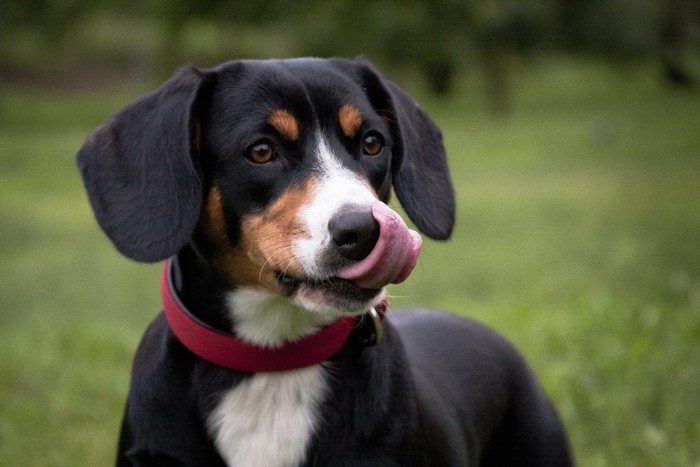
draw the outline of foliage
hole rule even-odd
[[[543,50],[594,54],[620,61],[654,58],[664,63],[669,81],[678,84],[693,85],[700,73],[700,0],[599,0],[583,2],[564,0],[519,1],[515,0],[443,0],[428,2],[417,0],[388,0],[376,2],[364,0],[306,1],[276,0],[265,1],[151,0],[145,2],[106,0],[34,0],[25,2],[9,2],[0,18],[0,57],[11,62],[23,61],[32,55],[25,44],[34,44],[34,53],[39,53],[43,59],[75,55],[74,60],[97,60],[114,53],[108,61],[125,63],[125,67],[141,76],[152,74],[159,76],[194,56],[217,63],[223,57],[261,57],[287,55],[351,55],[367,54],[374,60],[399,65],[420,65],[431,90],[441,95],[451,89],[454,76],[461,69],[477,67],[483,70],[486,80],[493,86],[490,99],[494,108],[507,110],[510,106],[510,77],[514,72],[511,58]],[[192,46],[204,41],[208,44],[193,55]]]
[[[569,429],[580,466],[691,466],[700,463],[700,346],[700,221],[699,94],[656,86],[652,68],[631,67],[624,77],[595,63],[537,59],[521,73],[514,96],[515,113],[508,118],[495,118],[482,110],[482,83],[472,74],[460,74],[452,100],[431,99],[402,74],[392,73],[424,104],[444,130],[459,200],[458,222],[453,239],[445,244],[427,242],[417,269],[407,283],[392,289],[394,307],[418,304],[443,308],[478,318],[505,334],[519,346],[544,382]],[[145,90],[135,89],[86,94],[11,88],[2,97],[3,124],[0,128],[0,361],[0,465],[111,465],[134,351],[139,337],[158,309],[158,266],[142,266],[119,257],[95,224],[74,165],[74,155],[90,129]]]

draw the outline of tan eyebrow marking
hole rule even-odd
[[[299,124],[296,118],[289,112],[285,110],[280,109],[272,112],[267,121],[285,138],[291,141],[295,141],[299,136]]]
[[[362,116],[359,110],[355,107],[346,103],[339,109],[339,122],[344,134],[350,138],[354,137],[362,124]]]

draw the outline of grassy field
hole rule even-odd
[[[458,223],[452,241],[442,244],[427,242],[417,270],[407,283],[392,289],[394,306],[422,303],[482,319],[517,343],[542,379],[568,427],[580,466],[700,466],[700,97],[699,93],[660,87],[654,70],[639,68],[620,73],[595,65],[559,61],[532,64],[517,77],[513,115],[496,118],[486,112],[479,81],[466,76],[459,95],[445,100],[421,99],[444,131],[459,200]],[[143,90],[130,89],[92,94],[17,88],[2,89],[0,122],[0,466],[111,465],[135,346],[147,323],[159,309],[158,265],[139,265],[119,257],[94,223],[75,168],[74,155],[88,131]]]

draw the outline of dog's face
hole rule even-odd
[[[285,295],[306,309],[362,311],[381,289],[363,289],[338,278],[338,272],[370,254],[379,234],[371,209],[376,200],[388,201],[391,177],[392,138],[389,128],[358,86],[347,77],[315,62],[301,61],[283,63],[241,63],[226,73],[224,79],[211,90],[209,111],[202,122],[200,152],[210,179],[204,219],[199,224],[197,240],[208,245],[199,251],[211,251],[212,260],[237,287],[256,288]]]
[[[364,61],[302,59],[281,61],[235,61],[207,71],[183,70],[157,91],[123,110],[95,132],[79,153],[79,162],[97,219],[118,248],[131,258],[148,261],[163,259],[176,253],[188,243],[229,282],[231,289],[285,297],[303,309],[321,312],[362,312],[380,299],[385,284],[403,280],[415,263],[420,240],[386,204],[393,184],[399,199],[419,230],[433,238],[448,238],[453,225],[454,200],[440,133],[426,114],[404,93],[381,77]]]

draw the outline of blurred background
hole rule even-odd
[[[110,465],[113,459],[134,350],[145,327],[159,310],[159,265],[138,265],[119,256],[94,222],[73,159],[88,133],[111,114],[161,83],[180,65],[210,66],[236,58],[363,55],[417,99],[443,130],[459,203],[455,233],[449,243],[428,242],[412,278],[391,290],[394,307],[418,304],[446,309],[485,321],[519,346],[541,379],[564,419],[580,466],[700,466],[700,38],[700,0],[548,0],[324,1],[8,0],[0,12],[0,466]]]

